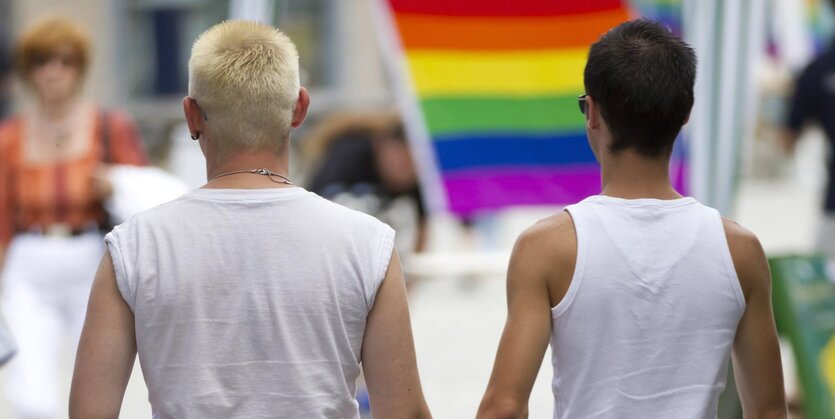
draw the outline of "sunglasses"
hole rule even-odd
[[[581,113],[585,115],[586,113],[586,94],[585,94],[578,96],[578,102],[579,108]]]

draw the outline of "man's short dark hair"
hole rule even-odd
[[[631,20],[612,29],[591,46],[584,73],[585,92],[595,100],[613,136],[610,150],[615,153],[630,148],[647,157],[657,157],[671,152],[674,141],[687,119],[694,102],[694,85],[696,74],[696,57],[692,48],[674,35],[664,26],[650,20]]]

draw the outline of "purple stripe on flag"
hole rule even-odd
[[[689,179],[689,165],[687,160],[674,158],[671,162],[670,167],[670,177],[673,187],[681,194],[688,197],[690,193],[688,186],[690,184]]]
[[[528,205],[557,205],[574,203],[601,191],[599,167],[596,163],[555,168],[524,167],[500,169],[479,169],[444,173],[444,181],[447,191],[451,211],[458,214],[467,215],[483,210],[494,210],[509,206]],[[683,195],[687,196],[689,192],[687,187],[689,175],[687,162],[674,159],[671,163],[670,173],[673,186]]]
[[[458,214],[468,215],[481,210],[493,210],[509,206],[524,205],[553,205],[574,203],[600,191],[600,180],[599,167],[596,163],[552,168],[523,167],[500,169],[479,169],[444,173],[444,182],[447,190],[450,211]]]

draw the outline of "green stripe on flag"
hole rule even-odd
[[[521,97],[458,97],[428,98],[421,101],[422,107],[430,133],[434,135],[482,132],[528,132],[577,131],[583,129],[585,120],[579,109],[576,96]]]

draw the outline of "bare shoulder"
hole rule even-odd
[[[511,265],[516,265],[529,273],[528,277],[541,279],[546,282],[553,306],[563,298],[573,275],[577,253],[577,242],[574,224],[572,219],[567,211],[560,212],[537,222],[522,233],[516,242],[511,261]]]
[[[516,245],[517,250],[528,251],[533,251],[540,254],[544,252],[553,254],[567,252],[572,253],[576,253],[576,235],[572,218],[565,210],[558,213],[540,220],[523,232],[517,240]]]
[[[751,259],[755,259],[760,256],[764,256],[764,252],[760,243],[756,235],[736,222],[732,220],[723,217],[723,225],[731,254],[735,264],[743,264]]]
[[[736,222],[723,217],[723,225],[734,267],[747,300],[752,289],[759,287],[770,287],[770,276],[765,253],[756,235]]]

